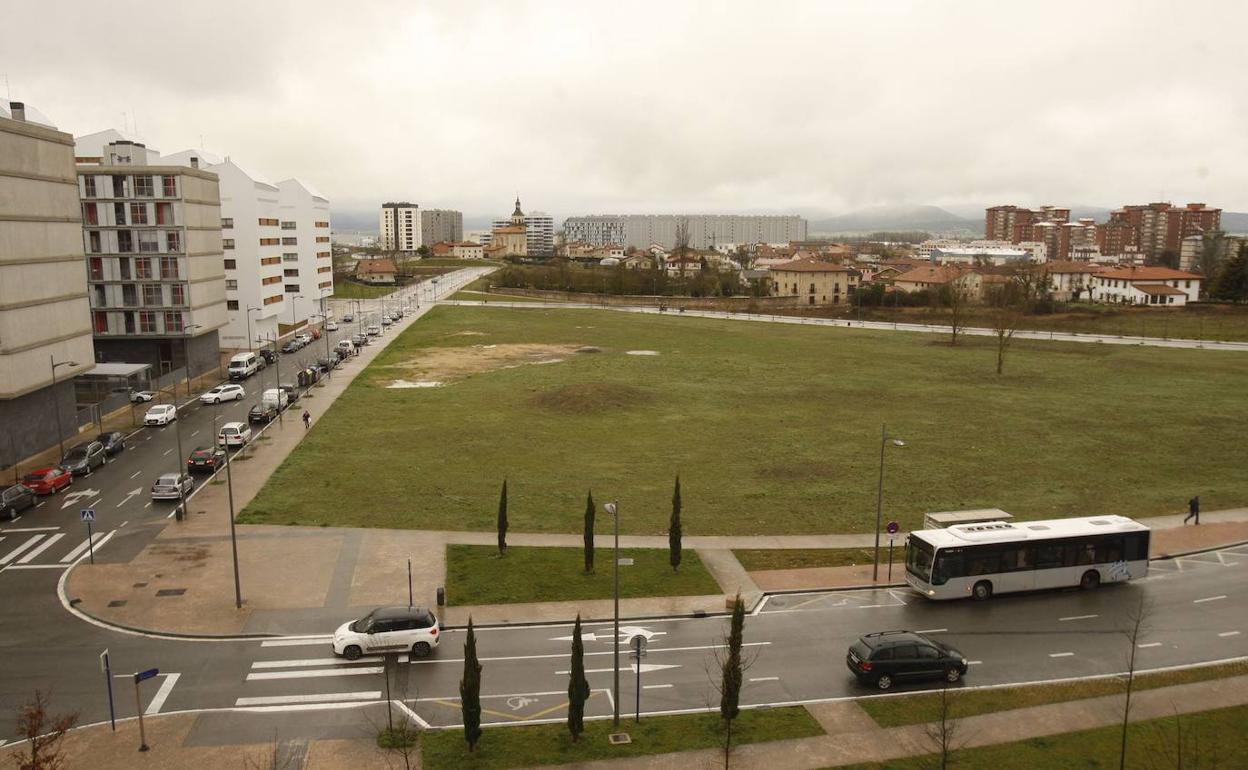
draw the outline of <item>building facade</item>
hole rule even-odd
[[[419,208],[416,204],[405,202],[387,202],[382,205],[379,217],[379,245],[383,250],[413,253],[422,245],[421,238]]]
[[[683,224],[688,225],[689,247],[702,250],[714,248],[716,244],[730,243],[738,244],[779,243],[807,240],[807,220],[794,215],[755,216],[751,215],[596,215],[571,217],[564,221],[565,240],[580,241],[596,246],[618,244],[626,247],[643,248],[656,244],[666,249],[675,248],[678,228]]]
[[[94,357],[83,248],[82,225],[74,160],[74,141],[71,135],[56,130],[44,116],[20,103],[0,99],[0,355],[0,422],[8,440],[0,440],[0,465],[13,466],[19,460],[77,434],[73,377],[94,367]]]
[[[813,305],[834,305],[846,303],[857,290],[860,274],[851,268],[842,265],[812,260],[797,260],[772,267],[769,271],[771,296],[796,296],[802,298],[802,304]]]
[[[1000,205],[986,208],[984,238],[990,240],[1007,241],[1012,242],[1043,240],[1035,237],[1034,226],[1043,222],[1049,222],[1060,225],[1069,221],[1071,212],[1069,208],[1045,206],[1035,209],[1025,208],[1012,205]]]
[[[501,258],[509,256],[528,256],[528,231],[519,198],[517,198],[512,216],[509,220],[499,220],[492,229],[489,241],[484,248],[485,255],[497,258]]]
[[[1151,261],[1157,259],[1165,252],[1170,252],[1177,256],[1181,253],[1183,239],[1195,235],[1206,235],[1221,229],[1221,209],[1209,207],[1202,203],[1190,203],[1183,207],[1175,206],[1165,201],[1143,205],[1128,205],[1111,212],[1109,222],[1101,228],[1105,231],[1098,234],[1097,240],[1103,255],[1114,256],[1130,252],[1125,248],[1129,244]]]
[[[145,147],[116,142],[106,145],[102,159],[117,165],[78,164],[77,169],[91,319],[97,362],[147,363],[158,374],[186,367],[191,377],[218,365],[219,331],[227,322],[220,195],[217,175],[202,169],[173,165],[138,165],[122,162],[126,158],[148,160]]]
[[[463,240],[463,217],[461,212],[455,210],[441,209],[420,209],[419,216],[420,245],[427,247],[439,242],[458,242]]]
[[[1202,279],[1200,275],[1164,267],[1121,267],[1102,271],[1093,276],[1091,288],[1092,299],[1099,302],[1150,305],[1181,306],[1198,300]]]
[[[287,312],[280,322],[298,325],[315,320],[323,313],[324,299],[333,294],[333,274],[329,201],[307,183],[296,178],[290,178],[277,183],[279,190],[279,209],[283,258],[283,283]],[[295,261],[287,261],[293,254]]]

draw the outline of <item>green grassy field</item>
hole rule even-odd
[[[487,770],[634,757],[678,751],[688,751],[720,747],[724,738],[718,713],[652,717],[644,717],[639,724],[629,720],[619,728],[633,739],[629,744],[611,746],[606,737],[614,731],[610,720],[585,721],[585,730],[579,742],[572,742],[565,724],[486,728],[473,755],[467,752],[462,730],[425,731],[421,739],[422,767],[428,770],[463,768]],[[733,744],[738,745],[821,735],[824,731],[803,707],[742,711],[733,729]]]
[[[506,556],[501,557],[493,546],[449,545],[447,549],[447,597],[449,605],[465,605],[603,599],[613,597],[612,550],[596,548],[594,574],[583,573],[583,552],[580,548],[508,547]],[[693,551],[683,551],[680,569],[674,572],[670,566],[666,549],[621,549],[621,559],[633,559],[634,565],[620,567],[621,597],[686,596],[719,594],[722,590]]]
[[[1230,708],[1183,715],[1179,718],[1183,743],[1183,760],[1177,762],[1179,730],[1174,718],[1133,723],[1129,726],[1125,767],[1130,768],[1243,768],[1248,746],[1248,732],[1242,728],[1248,720],[1248,705]],[[1090,770],[1109,770],[1119,768],[1121,727],[1110,727],[956,751],[949,756],[948,766],[960,770],[1000,770],[1014,768],[1033,770],[1068,770],[1075,767]],[[841,770],[923,770],[940,766],[938,756],[924,756],[886,762],[848,766]],[[954,734],[955,745],[966,737]]]
[[[622,532],[652,534],[666,532],[673,476],[682,475],[685,535],[869,531],[874,522],[881,421],[908,446],[888,448],[883,515],[913,529],[925,512],[998,506],[1024,519],[1093,514],[1149,515],[1182,511],[1188,498],[1199,492],[1206,510],[1243,505],[1248,498],[1248,443],[1243,442],[1248,356],[1237,353],[1016,340],[1002,376],[995,375],[992,341],[969,337],[954,349],[937,336],[602,312],[442,307],[406,329],[358,378],[281,466],[241,517],[249,522],[492,530],[499,484],[509,478],[512,531],[580,532],[584,495],[591,487],[598,500],[620,499]],[[529,343],[557,346],[521,365],[514,359],[455,373],[448,360],[473,363]],[[391,389],[393,381],[445,378],[444,387]],[[571,352],[579,346],[597,346],[600,353]],[[599,532],[611,523],[600,513]]]
[[[333,299],[373,299],[390,294],[403,287],[397,285],[379,286],[372,286],[344,281],[334,283],[334,294],[329,297]]]

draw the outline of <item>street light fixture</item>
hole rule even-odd
[[[54,410],[56,421],[58,441],[61,459],[64,457],[63,434],[63,428],[61,420],[59,400],[55,391],[56,379],[56,369],[61,366],[77,367],[77,362],[70,360],[68,361],[56,362],[54,356],[50,355],[50,361],[52,380],[50,391],[54,401]]]
[[[604,510],[613,517],[614,523],[614,624],[613,647],[613,667],[614,675],[612,696],[613,700],[613,714],[614,726],[618,728],[620,721],[620,676],[619,653],[620,631],[619,592],[619,523],[618,502],[614,501],[604,504]]]
[[[875,529],[873,575],[873,583],[878,581],[882,503],[882,496],[884,473],[885,448],[890,445],[897,447],[903,447],[907,445],[905,441],[897,437],[889,436],[887,432],[886,425],[882,424],[881,431],[880,459],[877,492],[877,511]]]

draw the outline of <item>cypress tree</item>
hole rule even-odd
[[[734,721],[739,714],[739,698],[742,685],[743,671],[741,652],[743,641],[744,603],[738,593],[735,600],[731,621],[729,637],[727,641],[727,653],[722,663],[722,679],[720,689],[721,695],[720,714],[726,728],[725,747],[725,762],[731,749],[732,729]]]
[[[678,568],[682,558],[681,541],[682,533],[681,518],[681,500],[679,474],[675,481],[675,487],[672,502],[672,511],[669,526],[669,562],[675,572]]]
[[[583,655],[584,651],[582,637],[580,613],[577,614],[573,634],[571,654],[570,679],[568,689],[568,713],[567,726],[574,742],[578,741],[583,731],[584,705],[590,694],[589,684],[585,676]]]
[[[464,670],[460,683],[461,709],[464,728],[464,736],[470,752],[474,751],[482,732],[480,725],[481,712],[480,697],[480,676],[482,668],[477,658],[475,634],[471,617],[470,615],[464,650]]]
[[[508,528],[507,507],[507,480],[504,480],[501,491],[498,510],[497,521],[497,532],[498,550],[500,555],[505,555],[506,549],[506,533]]]
[[[583,541],[584,545],[584,570],[586,574],[592,574],[594,570],[594,537],[595,515],[595,506],[591,490],[587,495],[586,509],[584,515]]]

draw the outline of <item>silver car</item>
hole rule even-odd
[[[151,488],[151,499],[156,500],[178,500],[190,493],[194,486],[194,481],[189,475],[183,474],[167,473],[159,476]]]

